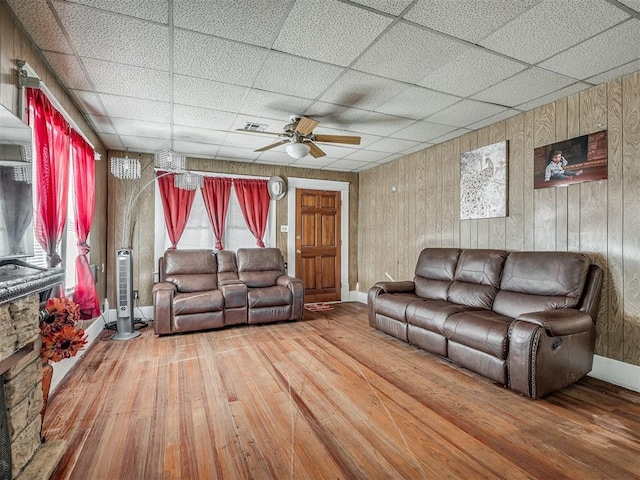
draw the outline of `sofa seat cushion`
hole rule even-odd
[[[491,311],[477,310],[455,314],[446,319],[444,323],[444,333],[450,342],[454,342],[491,355],[502,360],[507,359],[508,347],[508,332],[513,319],[503,316]]]
[[[224,299],[222,293],[218,290],[209,290],[200,292],[184,293],[177,293],[174,298],[174,316],[202,313],[220,311],[224,310]]]
[[[397,293],[393,294],[381,294],[375,299],[374,306],[374,312],[402,322],[406,322],[406,312],[408,305],[417,302],[423,301],[424,299],[413,293]]]
[[[249,288],[247,295],[247,303],[249,308],[271,307],[274,306],[290,305],[292,301],[292,294],[289,288],[282,286],[270,286],[272,287],[256,288]]]
[[[441,300],[424,300],[426,301],[414,302],[408,305],[406,311],[406,317],[407,323],[424,329],[444,335],[444,324],[447,318],[457,313],[472,310],[472,308]]]

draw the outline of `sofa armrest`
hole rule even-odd
[[[588,331],[593,327],[593,322],[590,315],[573,309],[557,309],[547,311],[527,313],[519,316],[516,320],[532,323],[540,326],[545,329],[549,336],[559,336],[570,335]]]
[[[172,333],[173,299],[177,289],[175,284],[168,282],[161,282],[155,284],[152,291],[154,311],[154,333],[157,335],[163,335]]]
[[[287,287],[292,293],[292,299],[290,320],[299,320],[303,318],[304,302],[304,288],[302,280],[298,278],[286,275],[282,275],[277,278],[276,285]]]
[[[394,282],[377,282],[373,287],[378,287],[385,293],[413,293],[415,290],[415,283],[412,281],[396,281]]]

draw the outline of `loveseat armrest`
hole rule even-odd
[[[226,285],[244,285],[246,284],[242,281],[238,279],[229,279],[225,280],[222,280],[218,281],[218,286],[219,288]]]
[[[155,284],[152,289],[154,313],[154,333],[157,335],[164,335],[172,333],[173,301],[174,296],[177,291],[177,286],[170,282],[161,282]]]
[[[287,275],[280,275],[276,281],[277,285],[289,288],[292,294],[292,299],[290,320],[298,320],[302,319],[304,307],[304,287],[301,279]]]
[[[374,287],[378,287],[385,293],[413,293],[415,290],[415,283],[412,281],[397,281],[393,282],[378,282],[374,284]]]
[[[528,313],[520,315],[517,320],[533,323],[543,327],[549,336],[559,336],[576,334],[588,331],[592,328],[593,324],[592,318],[589,314],[573,309],[556,309],[554,310]]]

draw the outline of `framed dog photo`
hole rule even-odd
[[[546,188],[562,186],[578,183],[602,180],[608,178],[608,154],[607,131],[601,131],[595,133],[540,147],[534,149],[534,189]]]

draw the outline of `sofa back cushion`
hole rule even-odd
[[[250,288],[255,288],[275,286],[278,277],[285,274],[283,256],[279,249],[275,248],[246,248],[237,250],[238,274],[239,279],[245,283]]]
[[[217,289],[217,264],[215,254],[213,250],[175,250],[171,249],[166,251],[164,255],[164,280],[175,284],[179,292],[186,293],[201,291],[213,290]]]
[[[497,313],[514,318],[524,313],[561,308],[572,308],[578,304],[584,287],[590,263],[586,255],[579,253],[557,252],[511,252],[505,261],[500,289],[493,304],[493,310]]]
[[[238,275],[236,257],[235,252],[228,250],[221,250],[216,253],[218,278],[218,282],[238,279]]]
[[[454,248],[425,248],[420,254],[416,267],[414,280],[415,286],[415,293],[422,298],[446,300],[449,288],[454,278],[456,267],[461,250]]]
[[[454,303],[476,308],[491,309],[499,288],[504,264],[508,254],[506,251],[477,249],[473,250],[465,250],[460,254],[457,264],[453,282],[448,290],[448,300]]]

